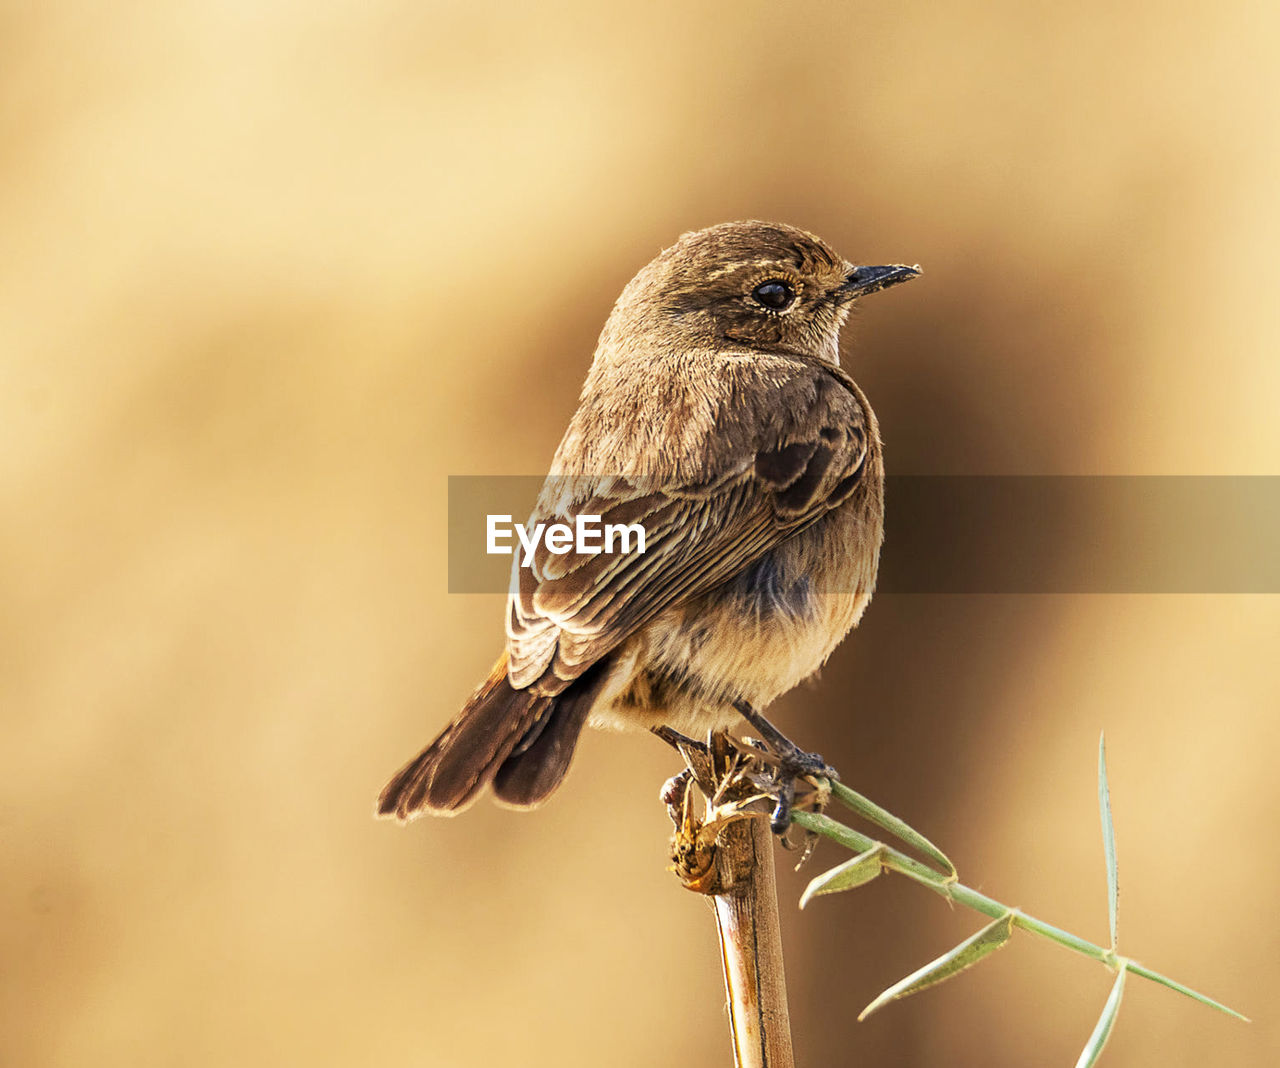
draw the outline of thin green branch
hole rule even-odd
[[[1235,1018],[1247,1021],[1248,1017],[1163,975],[1102,947],[1001,903],[937,871],[893,848],[822,814],[796,811],[792,818],[797,825],[836,842],[860,854],[879,847],[881,867],[907,877],[944,897],[993,919],[1011,915],[1014,926],[1054,942],[1082,955],[1101,962],[1114,970],[1123,966],[1135,974],[1159,983]]]

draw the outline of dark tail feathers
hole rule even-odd
[[[377,814],[406,821],[424,813],[453,814],[465,808],[491,783],[498,802],[514,807],[531,807],[545,800],[562,781],[568,769],[580,733],[603,679],[603,664],[595,666],[556,696],[541,696],[509,686],[505,653],[491,674],[452,723],[421,754],[399,771],[383,790],[377,804]]]

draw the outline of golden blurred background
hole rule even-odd
[[[446,594],[447,475],[541,473],[573,408],[597,332],[624,281],[682,230],[752,216],[811,228],[852,259],[923,263],[923,280],[865,304],[847,361],[878,409],[893,474],[1279,474],[1280,321],[1272,260],[1280,241],[1280,10],[1274,3],[707,4],[187,3],[0,3],[0,506],[0,856],[0,1064],[6,1066],[728,1064],[729,1044],[711,914],[664,870],[668,823],[656,795],[675,758],[647,737],[590,735],[563,791],[535,815],[480,804],[461,818],[397,828],[370,818],[381,783],[455,711],[499,650],[501,598]],[[1244,1026],[1142,981],[1131,982],[1105,1065],[1264,1065],[1280,1062],[1280,937],[1275,920],[1280,600],[1273,596],[898,596],[880,597],[818,682],[774,709],[787,730],[950,851],[967,882],[1089,938],[1106,940],[1105,884],[1094,783],[1097,736],[1106,728],[1121,857],[1121,949],[1255,1016]],[[779,860],[797,1060],[804,1065],[1071,1065],[1110,987],[1105,969],[1025,937],[963,979],[854,1023],[871,996],[978,927],[978,918],[891,879],[796,911],[804,881],[840,853],[829,846],[798,876]]]

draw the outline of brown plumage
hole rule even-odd
[[[759,710],[816,670],[859,618],[874,588],[883,523],[883,470],[878,426],[865,396],[839,365],[839,332],[854,298],[918,274],[912,267],[852,267],[811,234],[783,225],[746,221],[683,235],[627,284],[604,329],[575,414],[557,452],[531,522],[572,522],[577,515],[599,515],[603,523],[642,523],[647,551],[556,555],[540,544],[530,567],[516,566],[508,607],[506,652],[446,731],[390,781],[379,799],[378,813],[406,820],[426,812],[456,813],[490,784],[499,802],[524,808],[544,800],[564,778],[581,727],[671,727],[691,735],[733,724],[743,704]]]

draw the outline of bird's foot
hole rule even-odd
[[[821,755],[817,753],[803,751],[793,746],[791,751],[777,755],[777,767],[794,778],[815,778],[839,781],[839,774],[836,769],[827,764]]]
[[[767,765],[765,776],[770,796],[775,802],[770,823],[775,834],[783,836],[791,825],[791,812],[796,803],[796,785],[798,780],[809,781],[818,797],[818,808],[824,803],[829,790],[822,780],[838,781],[839,775],[819,754],[802,750],[748,703],[742,700],[734,706],[761,737],[757,749],[760,762]]]
[[[825,805],[830,792],[829,782],[838,780],[838,773],[824,761],[819,754],[796,750],[781,754],[761,748],[758,760],[767,766],[763,776],[767,794],[775,801],[770,820],[773,832],[780,836],[785,835],[792,823],[792,811],[798,807],[820,811]],[[807,784],[811,789],[806,790],[801,805],[797,807],[797,783]]]

